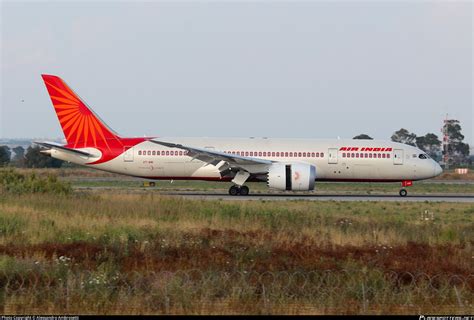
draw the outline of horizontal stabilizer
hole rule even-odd
[[[93,156],[92,154],[82,151],[70,148],[64,147],[64,146],[52,143],[44,142],[34,142],[34,143],[46,148],[52,149],[54,148],[58,149],[62,151],[69,152],[77,155],[89,157]]]

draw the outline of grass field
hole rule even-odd
[[[100,190],[93,193],[76,191],[69,195],[39,194],[17,195],[3,192],[0,196],[0,301],[4,313],[169,313],[173,314],[188,313],[316,314],[353,313],[434,313],[465,314],[474,312],[473,248],[474,244],[474,205],[465,203],[349,202],[268,201],[250,202],[188,200],[161,195],[151,189],[138,195],[118,188],[114,190]]]
[[[386,194],[397,195],[401,187],[399,183],[340,183],[317,182],[314,194],[374,194]],[[212,191],[227,194],[229,188],[231,183],[222,182],[188,181],[156,181],[156,186],[150,189],[157,191]],[[424,182],[419,184],[415,182],[414,186],[406,188],[410,195],[447,194],[470,195],[474,196],[474,184],[433,183]],[[74,179],[70,178],[65,180],[71,182],[74,188],[81,189],[137,189],[143,187],[143,181],[136,179],[109,179],[105,180],[99,179]],[[250,189],[252,194],[265,193],[285,193],[281,191],[269,189],[265,183],[247,183]],[[307,194],[307,192],[297,192],[303,194]]]
[[[142,187],[145,180],[129,177],[88,169],[23,169],[19,172],[29,173],[34,171],[36,174],[46,176],[51,174],[55,174],[63,181],[70,182],[74,188],[79,189],[95,188],[106,189],[137,189]],[[417,182],[411,187],[407,188],[409,194],[417,195],[436,194],[451,194],[474,195],[474,183],[459,183],[459,177],[466,181],[470,181],[474,179],[474,174],[462,175],[456,175],[452,172],[444,173],[444,178]],[[342,183],[316,182],[315,194],[388,194],[397,195],[400,188],[400,183]],[[190,181],[173,181],[165,180],[163,181],[155,181],[157,187],[151,188],[156,191],[181,191],[185,190],[202,191],[207,191],[211,190],[225,194],[231,184],[224,182]],[[281,192],[268,189],[265,183],[247,183],[252,193],[270,193]]]

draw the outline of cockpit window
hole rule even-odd
[[[418,158],[419,157],[421,159],[426,159],[429,157],[425,154],[419,154]]]

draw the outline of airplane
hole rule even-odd
[[[52,157],[87,167],[114,173],[153,180],[198,180],[232,182],[228,193],[233,196],[245,196],[249,194],[249,189],[245,182],[266,182],[269,188],[284,191],[313,191],[317,182],[322,181],[361,182],[401,182],[400,196],[405,197],[407,193],[406,187],[411,186],[414,181],[433,178],[443,173],[440,165],[422,150],[409,145],[381,140],[315,139],[237,138],[194,138],[124,137],[117,135],[60,77],[44,74],[42,76],[64,134],[67,144],[61,144],[50,142],[35,142],[43,148],[42,152]]]

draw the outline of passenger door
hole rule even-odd
[[[403,165],[404,157],[404,150],[402,149],[394,149],[393,157],[393,161],[394,165]]]
[[[133,151],[134,153],[133,147],[127,146],[125,146],[124,149],[123,158],[124,162],[133,162],[134,160],[134,156]]]
[[[338,162],[338,149],[336,148],[329,148],[328,151],[328,163],[331,164],[337,164]]]

